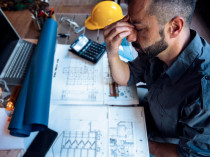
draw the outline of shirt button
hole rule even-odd
[[[207,80],[210,80],[210,76],[205,76],[206,81]]]

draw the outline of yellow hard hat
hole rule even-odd
[[[123,15],[121,7],[116,3],[112,1],[103,1],[95,5],[91,13],[91,16],[86,19],[85,24],[86,28],[92,30],[101,29],[110,24],[119,20],[123,18]]]

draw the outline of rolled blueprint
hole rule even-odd
[[[41,131],[46,129],[48,125],[49,112],[50,98],[52,77],[54,56],[56,43],[57,27],[57,22],[52,19],[48,19],[45,23],[39,39],[38,43],[34,52],[27,72],[19,95],[16,103],[14,112],[9,126],[10,134],[14,136],[25,137],[29,136],[31,132],[36,131]]]

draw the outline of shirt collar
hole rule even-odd
[[[174,62],[166,71],[166,73],[172,81],[174,84],[179,79],[190,66],[198,55],[202,50],[202,45],[203,45],[199,35],[193,30],[190,31],[192,39],[188,46],[185,48]]]

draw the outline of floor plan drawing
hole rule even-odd
[[[110,156],[113,157],[123,156],[130,157],[135,157],[135,152],[133,151],[134,145],[134,138],[133,127],[133,123],[131,122],[119,121],[121,122],[117,123],[116,127],[110,127],[109,130],[110,136],[109,134],[110,143],[109,147],[110,151]]]
[[[69,89],[63,90],[61,98],[63,100],[69,100],[78,99],[78,95],[81,95],[81,98],[85,101],[96,101],[98,91],[97,93],[97,91],[98,87],[96,87],[98,79],[97,77],[98,71],[100,69],[95,68],[95,66],[89,65],[90,64],[83,62],[85,63],[78,62],[78,61],[71,58],[69,67],[64,67],[63,69],[63,73],[67,75],[66,84],[67,87],[69,87]]]
[[[130,87],[124,86],[119,86],[118,91],[120,96],[116,97],[110,97],[110,91],[109,84],[107,80],[108,71],[108,63],[107,56],[105,53],[99,62],[96,64],[91,63],[75,55],[68,51],[69,45],[62,45],[58,44],[56,50],[54,61],[54,65],[52,85],[51,102],[55,104],[66,104],[70,105],[74,104],[91,105],[129,105],[138,104],[138,99],[137,92],[135,86]]]
[[[57,105],[53,105],[50,109],[50,115],[49,128],[50,128],[58,132],[58,136],[54,142],[46,157],[149,157],[146,130],[144,117],[143,112],[143,108],[139,107],[124,107],[102,106],[75,106]]]
[[[109,157],[148,157],[149,155],[147,141],[146,129],[144,116],[144,112],[143,108],[139,107],[109,107]]]
[[[57,50],[60,52],[55,54],[53,76],[52,92],[51,96],[53,101],[62,104],[103,104],[103,90],[103,77],[101,77],[103,73],[103,71],[99,70],[103,68],[102,62],[98,61],[97,66],[75,55],[68,51],[69,46],[63,45],[57,45]]]

